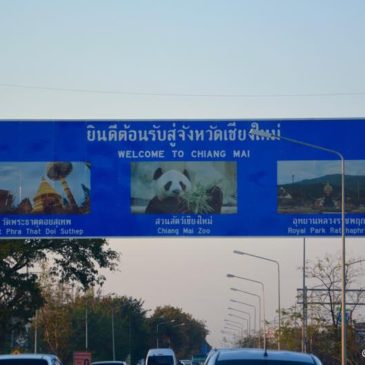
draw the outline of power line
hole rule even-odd
[[[79,93],[120,95],[139,96],[173,97],[186,97],[209,98],[263,98],[304,97],[327,97],[350,96],[365,96],[365,92],[339,92],[317,93],[269,94],[220,94],[190,93],[146,92],[119,91],[90,89],[68,88],[64,88],[41,86],[30,85],[14,84],[0,83],[0,87],[15,88],[50,91],[57,92],[68,92]]]

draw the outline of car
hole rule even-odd
[[[50,354],[10,354],[6,355],[0,355],[0,365],[63,365],[59,359],[56,355]]]
[[[314,355],[296,352],[258,349],[239,348],[237,349],[216,349],[207,360],[206,365],[322,365],[321,361]]]
[[[127,362],[125,361],[116,361],[112,360],[110,361],[100,361],[92,362],[92,364],[90,365],[127,365]]]
[[[182,359],[178,361],[180,362],[179,363],[183,365],[192,365],[192,360],[188,359]]]
[[[146,358],[145,365],[178,365],[174,351],[170,348],[157,348],[153,349],[150,349],[147,354]]]

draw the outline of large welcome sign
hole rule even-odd
[[[319,146],[341,152],[345,158],[345,185],[346,235],[365,235],[365,151],[363,147],[365,135],[365,120],[291,120],[131,121],[4,121],[0,122],[0,237],[106,237],[151,236],[331,236],[341,235],[341,165],[337,155],[314,147]],[[284,137],[314,144],[310,147],[286,141]]]

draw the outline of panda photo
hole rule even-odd
[[[217,186],[213,186],[208,189],[204,189],[203,195],[205,196],[206,201],[205,212],[197,212],[195,206],[197,205],[193,201],[194,191],[190,176],[186,168],[181,172],[175,169],[171,169],[164,172],[160,166],[154,171],[153,180],[155,188],[155,195],[149,202],[145,211],[146,214],[184,214],[205,213],[221,213],[223,198],[222,190]]]
[[[237,173],[236,162],[228,161],[142,161],[140,162],[132,162],[130,166],[130,208],[132,214],[237,214]]]
[[[164,173],[160,166],[154,173],[153,180],[155,187],[155,195],[152,200],[150,200],[146,208],[145,213],[150,214],[183,213],[188,214],[193,212],[189,210],[187,202],[183,195],[191,190],[192,186],[189,174],[185,168],[182,172],[175,170],[169,170]]]

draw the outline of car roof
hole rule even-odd
[[[168,355],[175,355],[173,350],[170,348],[155,348],[153,349],[149,349],[148,353],[146,354],[149,356]]]
[[[217,361],[231,360],[250,359],[258,359],[277,360],[275,361],[281,360],[294,361],[301,362],[309,364],[315,364],[313,356],[309,354],[299,353],[300,352],[285,351],[267,350],[266,352],[262,349],[227,349],[217,350],[218,354]]]
[[[94,361],[90,364],[101,364],[99,365],[104,364],[126,364],[126,362],[125,361],[111,360],[107,361],[109,360],[105,360],[101,361]]]
[[[16,359],[14,358],[23,359],[51,359],[49,358],[56,359],[57,357],[58,356],[51,354],[27,354],[21,353],[23,354],[10,354],[0,355],[0,359]]]
[[[106,364],[126,364],[126,362],[125,361],[111,360],[104,360],[102,361],[94,361],[90,364],[96,365],[101,364],[99,365]]]

